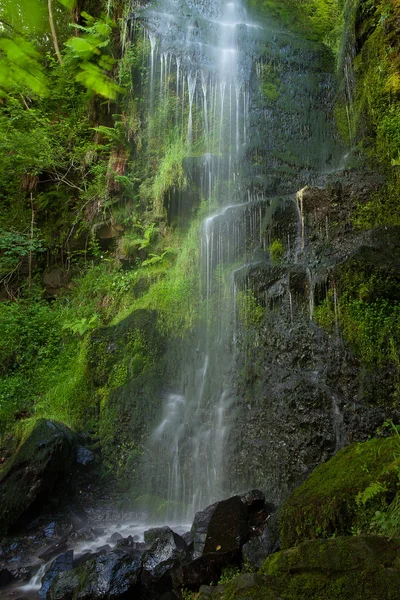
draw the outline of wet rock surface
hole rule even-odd
[[[33,577],[41,589],[28,588],[32,597],[48,600],[95,600],[99,598],[127,599],[131,593],[140,600],[179,599],[182,586],[196,591],[203,585],[218,581],[224,568],[228,566],[240,567],[242,560],[241,552],[244,545],[266,527],[271,516],[271,506],[261,491],[253,490],[242,496],[236,496],[214,504],[197,514],[191,531],[185,533],[184,538],[167,526],[154,528],[144,532],[145,542],[137,541],[138,535],[128,535],[129,527],[118,524],[118,529],[125,533],[125,538],[118,530],[110,534],[95,525],[84,511],[76,522],[77,527],[86,521],[85,531],[92,532],[88,539],[69,525],[67,531],[40,552],[45,568]],[[5,562],[1,574],[0,585],[5,586],[27,578],[38,571],[38,566],[31,568],[15,568]],[[62,525],[54,518],[45,528],[38,522],[41,544],[50,541],[43,532],[50,529],[62,533]],[[102,547],[96,540],[111,540]],[[102,536],[92,539],[96,531]]]
[[[12,457],[3,467],[0,474],[0,534],[6,533],[9,528],[29,510],[33,515],[35,511],[39,511],[41,506],[46,505],[52,497],[58,486],[66,477],[75,457],[75,441],[73,433],[65,426],[55,422],[42,419],[35,424],[33,429]]]

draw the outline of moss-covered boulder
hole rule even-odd
[[[39,419],[14,454],[5,464],[0,472],[0,535],[5,534],[10,527],[15,524],[18,519],[27,513],[32,514],[42,506],[48,503],[58,486],[65,478],[70,469],[75,456],[75,437],[71,430],[62,424],[43,419]]]
[[[307,541],[298,546],[268,557],[259,573],[242,575],[227,584],[213,588],[203,588],[200,595],[201,600],[327,600],[376,600],[382,598],[386,600],[395,600],[398,596],[400,581],[400,539],[391,540],[382,536],[359,536],[326,540]]]
[[[280,516],[282,547],[288,548],[305,540],[329,537],[333,535],[350,535],[356,532],[368,532],[371,522],[376,510],[386,508],[393,498],[399,487],[398,470],[400,466],[400,447],[396,437],[382,439],[374,439],[367,442],[349,445],[336,454],[332,459],[316,468],[305,482],[293,492],[282,508]],[[380,484],[380,490],[367,503],[357,502],[357,495],[376,482]]]

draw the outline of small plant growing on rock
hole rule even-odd
[[[284,249],[283,243],[279,240],[278,241],[277,239],[273,241],[269,247],[269,251],[271,262],[274,264],[279,264],[282,262],[284,255],[285,250]]]

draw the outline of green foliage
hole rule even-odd
[[[400,14],[400,3],[396,0],[390,2],[375,0],[368,2],[356,0],[347,4],[347,15],[339,64],[340,69],[345,70],[345,48],[350,44],[358,44],[360,48],[352,64],[356,84],[351,93],[355,97],[351,107],[347,107],[346,117],[343,113],[344,106],[340,106],[340,115],[341,131],[345,130],[345,117],[350,131],[350,143],[361,142],[364,151],[374,166],[377,159],[387,167],[392,165],[397,169],[400,155],[399,113],[400,109],[400,46],[398,34],[398,21]],[[354,40],[354,29],[360,39]]]
[[[14,231],[5,231],[0,226],[0,277],[4,276],[14,271],[20,266],[23,259],[27,257],[31,253],[39,253],[45,250],[43,242],[40,238],[37,230],[33,231],[33,236],[29,233],[22,234]]]
[[[187,149],[181,138],[178,137],[173,143],[167,147],[165,154],[162,159],[152,186],[152,192],[154,203],[154,210],[156,214],[162,214],[164,197],[170,189],[183,190],[187,185],[183,167],[183,160],[187,153]]]
[[[228,583],[233,580],[240,575],[240,569],[236,567],[230,566],[228,566],[223,568],[221,575],[218,581],[218,584],[224,584]]]
[[[381,510],[376,511],[371,521],[370,527],[371,531],[390,536],[399,535],[400,529],[400,492],[397,492],[392,501]],[[365,505],[378,496],[384,494],[389,491],[386,485],[378,481],[374,481],[364,490],[358,494],[356,500],[359,505]],[[394,425],[392,421],[389,421],[383,425],[388,426],[394,433],[395,450],[394,457],[396,460],[400,458],[400,438],[399,427]],[[400,465],[396,465],[397,474],[399,482],[398,487],[400,484]],[[385,466],[382,470],[383,477],[386,473]]]
[[[259,328],[264,320],[265,314],[265,309],[259,302],[251,290],[238,292],[236,301],[237,303],[238,319],[244,331],[248,331],[250,329]]]
[[[299,2],[295,0],[249,0],[249,6],[253,8],[267,18],[272,16],[277,18],[290,28],[313,40],[323,41],[331,47],[335,47],[338,41],[341,31],[343,20],[342,11],[344,2],[341,0],[303,0]]]
[[[279,265],[282,261],[284,257],[285,250],[283,244],[280,240],[277,239],[273,241],[269,247],[270,258],[272,262],[273,263]]]
[[[336,291],[330,290],[325,300],[315,308],[314,318],[320,326],[333,334],[338,326],[344,338],[349,344],[351,349],[361,360],[366,365],[376,365],[381,366],[390,362],[397,370],[400,344],[400,304],[397,300],[398,280],[386,273],[376,272],[372,275],[364,270],[357,262],[340,271],[336,284]]]
[[[400,200],[399,196],[400,180],[400,173],[397,168],[389,174],[387,182],[374,193],[366,204],[358,204],[355,209],[352,216],[352,222],[355,228],[359,230],[365,230],[372,229],[379,226],[389,226],[400,225]]]
[[[70,38],[65,44],[69,52],[66,57],[67,64],[71,63],[78,72],[75,76],[76,80],[87,88],[104,97],[110,99],[115,100],[118,93],[123,91],[121,87],[117,85],[107,73],[111,71],[115,63],[115,59],[112,56],[109,50],[111,39],[112,30],[115,25],[112,20],[105,16],[100,19],[96,19],[83,11],[82,16],[85,21],[85,26],[77,25],[73,26],[82,33],[81,35]]]
[[[290,497],[281,511],[281,530],[283,547],[287,548],[300,542],[305,539],[328,538],[333,535],[350,535],[355,532],[370,532],[372,520],[377,510],[385,512],[390,504],[390,498],[397,492],[399,463],[398,440],[392,437],[384,439],[374,439],[364,443],[347,446],[326,463],[316,468],[306,481]],[[374,491],[365,492],[373,484]],[[362,502],[365,494],[366,503]]]

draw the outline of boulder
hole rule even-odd
[[[116,544],[118,541],[123,539],[123,536],[118,532],[114,532],[106,541],[107,543]]]
[[[205,554],[216,553],[229,553],[236,552],[240,553],[241,548],[246,539],[248,531],[247,514],[247,508],[242,501],[240,496],[233,497],[216,503],[208,507],[203,511],[198,512],[195,516],[191,530],[194,540],[194,548],[193,557],[198,558]]]
[[[77,568],[67,573],[60,573],[53,581],[47,595],[47,600],[93,600],[117,600],[128,597],[136,597],[137,588],[141,569],[140,560],[135,559],[128,553],[118,550],[114,550],[111,552],[99,555],[94,555]]]
[[[152,546],[158,539],[162,538],[165,534],[170,532],[171,531],[169,527],[165,526],[164,527],[160,527],[152,528],[144,532],[144,541],[148,546]]]
[[[41,419],[34,426],[32,430],[20,445],[16,452],[5,464],[0,472],[0,535],[4,534],[26,513],[32,515],[39,511],[47,504],[62,482],[64,482],[75,457],[75,439],[71,430],[61,424],[49,420]]]
[[[266,527],[261,535],[250,539],[242,548],[242,553],[243,563],[259,570],[267,557],[279,549],[279,543],[276,531],[272,530],[268,527]]]
[[[144,553],[142,561],[143,569],[142,580],[147,586],[157,584],[161,582],[168,581],[172,569],[176,568],[187,559],[188,555],[187,547],[185,541],[168,527],[164,527],[151,547]]]
[[[49,568],[46,572],[41,581],[42,585],[38,595],[40,600],[46,600],[47,593],[53,581],[58,574],[64,572],[72,570],[73,566],[73,550],[70,550],[57,557],[51,564]]]
[[[247,507],[249,511],[258,511],[263,509],[265,504],[265,496],[263,492],[259,490],[251,490],[241,496],[240,495],[241,500]]]

